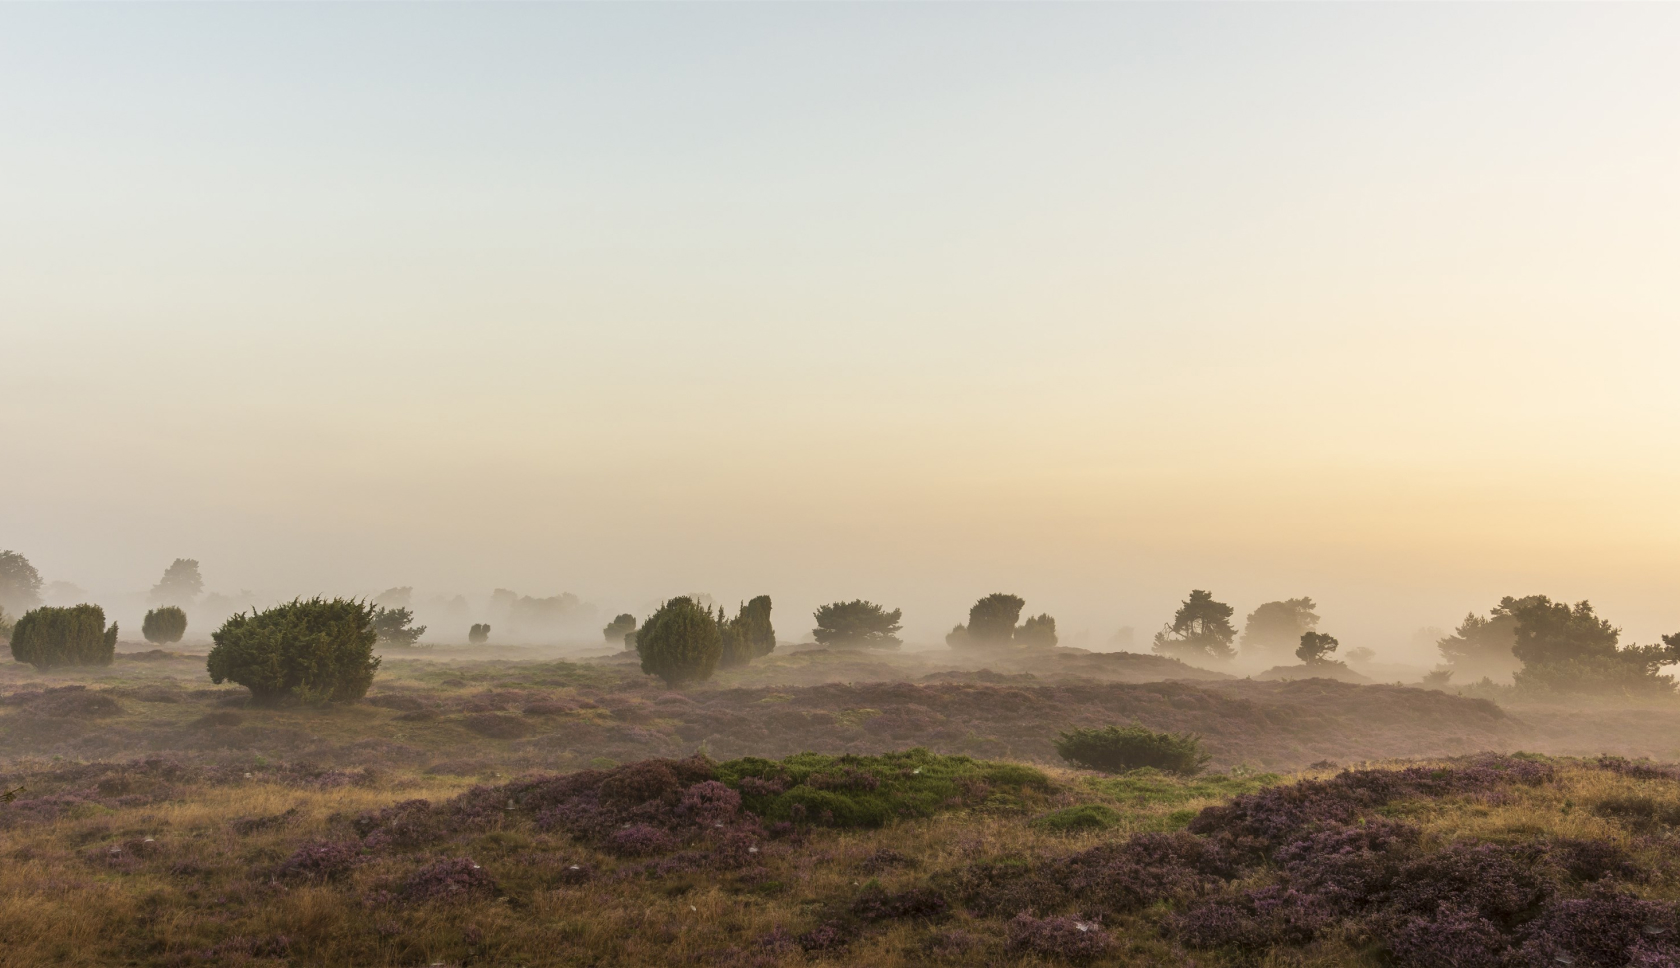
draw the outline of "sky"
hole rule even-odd
[[[209,589],[269,596],[376,592],[578,594],[608,613],[703,589],[723,601],[771,593],[782,637],[797,640],[816,604],[859,596],[904,609],[909,638],[936,642],[981,594],[1012,591],[1099,647],[1122,624],[1147,639],[1191,588],[1208,588],[1243,614],[1267,600],[1310,594],[1342,644],[1400,651],[1418,626],[1447,626],[1509,594],[1590,600],[1638,642],[1680,629],[1680,286],[1679,7],[1654,5],[446,5],[7,5],[0,7],[0,546],[25,552],[44,575],[113,599],[148,588],[174,557],[199,558]]]

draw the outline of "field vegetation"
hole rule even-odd
[[[412,646],[379,624],[405,604],[303,599],[227,620],[209,656],[127,645],[103,666],[13,663],[0,668],[0,850],[0,966],[25,965],[993,965],[1353,965],[1380,968],[1670,965],[1680,952],[1680,746],[1680,701],[1641,678],[1638,689],[1570,693],[1520,680],[1487,693],[1334,681],[1334,638],[1309,628],[1297,634],[1299,666],[1275,680],[1241,679],[1163,655],[1093,654],[1048,643],[1049,616],[1020,620],[1025,601],[1004,594],[980,600],[950,653],[896,650],[898,614],[866,602],[838,603],[817,616],[833,647],[777,651],[767,596],[742,603],[735,615],[690,597],[672,599],[641,624],[613,620],[602,655],[584,661],[534,661],[514,646]],[[1589,656],[1631,668],[1609,627],[1582,605],[1510,610],[1524,670]],[[1173,640],[1193,659],[1235,633],[1219,603],[1201,592]]]

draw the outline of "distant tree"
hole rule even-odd
[[[1339,645],[1338,640],[1330,635],[1313,631],[1308,631],[1301,634],[1295,654],[1302,662],[1310,665],[1322,663],[1328,660],[1329,654],[1335,651]]]
[[[848,602],[837,602],[821,606],[813,615],[817,626],[812,633],[815,641],[823,646],[840,648],[853,647],[883,649],[898,649],[903,641],[896,635],[901,629],[901,609],[895,609],[889,612],[877,604],[858,599]]]
[[[62,606],[80,604],[86,602],[89,596],[85,589],[69,581],[58,580],[46,584],[42,589],[42,598],[46,604]]]
[[[1110,638],[1108,644],[1121,651],[1128,651],[1135,645],[1136,633],[1134,628],[1130,625],[1119,628]]]
[[[1346,653],[1346,661],[1354,663],[1365,664],[1373,661],[1377,655],[1370,647],[1357,647]]]
[[[0,643],[9,644],[11,639],[12,632],[15,627],[15,621],[6,612],[3,608],[0,608]]]
[[[1237,634],[1230,621],[1234,611],[1232,607],[1214,600],[1210,592],[1194,589],[1175,614],[1173,622],[1155,635],[1152,647],[1156,653],[1185,660],[1198,659],[1228,660],[1236,655],[1230,644]]]
[[[115,622],[106,630],[103,610],[97,605],[83,604],[70,607],[42,607],[31,610],[18,619],[12,631],[10,645],[14,659],[44,669],[65,666],[100,666],[112,664],[119,628]]]
[[[374,606],[361,600],[313,598],[293,601],[264,610],[233,615],[212,636],[214,645],[207,659],[207,668],[214,684],[230,681],[247,687],[258,704],[345,702],[364,697],[381,661],[372,651],[379,637],[373,625]]]
[[[945,639],[948,647],[954,650],[960,650],[968,648],[974,644],[966,625],[958,623],[951,631],[946,634]]]
[[[1452,635],[1438,638],[1437,648],[1450,669],[1464,682],[1486,677],[1498,681],[1510,678],[1522,665],[1513,652],[1517,619],[1503,602],[1518,605],[1527,599],[1515,599],[1507,597],[1484,618],[1473,613],[1468,614]]]
[[[1267,656],[1275,656],[1294,648],[1298,643],[1302,634],[1314,630],[1321,618],[1315,612],[1316,605],[1310,597],[1304,597],[1264,603],[1247,616],[1241,639],[1243,652]]]
[[[623,648],[627,647],[625,637],[634,632],[636,628],[636,620],[634,616],[627,613],[619,615],[603,628],[604,639],[609,644]]]
[[[977,645],[991,645],[1006,644],[1013,639],[1016,623],[1025,603],[1024,599],[1010,594],[994,593],[978,600],[970,610],[967,628],[971,640]]]
[[[414,646],[426,630],[427,626],[413,626],[413,615],[410,609],[403,607],[387,607],[374,605],[371,620],[378,641],[402,647]]]
[[[1055,619],[1047,614],[1042,614],[1034,617],[1030,617],[1014,631],[1014,641],[1019,645],[1030,648],[1054,648],[1058,641]]]
[[[0,551],[0,607],[14,614],[20,614],[39,605],[41,601],[40,591],[42,586],[41,576],[25,556],[14,551]]]
[[[181,608],[174,606],[165,606],[148,611],[145,615],[142,628],[143,637],[149,642],[155,644],[172,644],[181,641],[187,628],[187,615]]]
[[[1666,636],[1663,645],[1618,647],[1620,630],[1595,614],[1589,602],[1583,600],[1573,606],[1540,596],[1501,599],[1500,609],[1515,619],[1513,654],[1524,666],[1513,678],[1520,689],[1569,693],[1612,692],[1673,692],[1674,678],[1659,673],[1663,665],[1680,660],[1680,643]]]
[[[157,585],[152,589],[151,598],[154,603],[169,605],[190,605],[202,592],[204,583],[200,574],[198,560],[177,558],[165,571]]]
[[[400,586],[390,588],[382,592],[374,598],[374,605],[392,608],[407,608],[411,606],[413,591],[412,586]]]
[[[476,623],[470,627],[468,639],[471,644],[481,644],[487,642],[492,627],[488,624]]]
[[[672,686],[687,682],[707,679],[712,675],[721,657],[723,644],[719,621],[706,609],[688,597],[677,597],[666,602],[638,629],[636,645],[643,673],[659,676]]]

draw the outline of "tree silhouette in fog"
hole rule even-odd
[[[814,641],[826,647],[852,647],[886,649],[897,649],[903,642],[896,634],[901,630],[902,609],[887,610],[874,603],[858,599],[848,602],[837,602],[822,606],[813,614],[817,625],[812,631]]]
[[[25,556],[15,551],[0,551],[0,607],[16,616],[40,604],[41,576]]]
[[[1236,654],[1230,645],[1237,633],[1230,620],[1235,611],[1232,607],[1215,600],[1209,591],[1193,590],[1174,615],[1173,622],[1156,634],[1153,641],[1153,648],[1156,653],[1186,660],[1199,659],[1229,660]]]
[[[1264,603],[1247,616],[1241,638],[1242,652],[1271,656],[1284,654],[1298,644],[1302,634],[1314,630],[1321,618],[1315,612],[1316,605],[1309,596]]]
[[[603,637],[608,644],[625,647],[626,643],[626,637],[636,629],[636,619],[632,614],[622,613],[616,617],[603,628]]]
[[[198,560],[177,558],[165,571],[161,579],[152,589],[151,598],[154,603],[166,605],[189,605],[202,593],[204,583],[200,574]]]
[[[1329,654],[1338,648],[1339,644],[1337,639],[1327,634],[1312,631],[1301,634],[1295,655],[1308,665],[1327,661]]]

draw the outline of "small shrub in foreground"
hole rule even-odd
[[[1036,818],[1031,824],[1036,827],[1055,832],[1069,832],[1107,829],[1118,825],[1123,818],[1119,812],[1103,804],[1082,804]]]
[[[166,606],[147,611],[143,621],[142,630],[143,637],[149,642],[157,645],[178,643],[182,639],[187,627],[187,616],[183,610],[175,606]]]
[[[119,629],[115,623],[105,630],[103,609],[96,605],[83,604],[71,607],[40,607],[25,613],[16,623],[12,631],[11,650],[14,658],[40,669],[68,666],[111,665]]]
[[[372,625],[373,607],[354,600],[317,598],[309,600],[297,600],[262,611],[231,616],[212,636],[215,643],[206,661],[213,683],[231,681],[247,687],[260,705],[287,701],[312,702],[344,702],[363,698],[381,661],[371,653],[377,637]]]
[[[1187,776],[1200,772],[1212,756],[1202,752],[1199,735],[1155,733],[1141,726],[1121,727],[1110,726],[1103,729],[1077,729],[1061,733],[1055,743],[1058,754],[1068,763],[1113,774],[1146,767]]]

